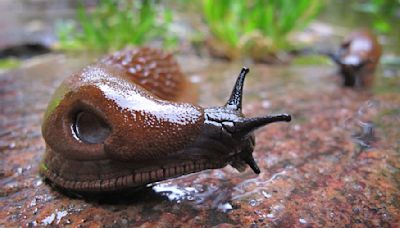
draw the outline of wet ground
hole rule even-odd
[[[0,77],[1,128],[0,132],[1,172],[0,224],[6,226],[67,225],[84,227],[93,225],[118,226],[166,227],[181,226],[243,226],[314,226],[361,225],[395,227],[400,225],[400,156],[399,152],[400,94],[391,91],[375,93],[342,88],[332,65],[312,66],[285,66],[249,65],[251,70],[245,86],[244,111],[247,116],[255,116],[267,113],[289,112],[294,116],[290,124],[283,123],[273,124],[257,131],[255,157],[262,171],[258,176],[247,170],[242,174],[230,167],[218,170],[209,170],[158,183],[145,190],[117,199],[87,200],[68,197],[50,188],[38,174],[38,167],[44,152],[44,142],[41,137],[40,128],[44,110],[55,87],[62,79],[89,62],[89,58],[68,57],[63,55],[46,55],[29,61],[23,68],[4,73]],[[220,105],[224,103],[243,63],[229,63],[183,55],[178,57],[184,71],[197,86],[200,96],[200,104],[204,106]]]
[[[248,116],[285,112],[292,114],[293,122],[272,124],[256,132],[255,158],[261,169],[261,174],[257,176],[248,169],[242,174],[230,167],[217,170],[209,170],[158,183],[144,190],[121,197],[110,196],[104,199],[86,199],[72,198],[52,189],[38,174],[38,167],[44,153],[44,142],[41,136],[40,127],[44,111],[55,87],[66,77],[95,59],[87,56],[71,56],[59,54],[50,54],[26,60],[20,69],[0,73],[0,227],[63,225],[87,227],[129,227],[133,226],[152,227],[209,227],[213,226],[226,227],[330,227],[345,226],[400,227],[400,74],[398,65],[381,65],[377,75],[377,84],[370,92],[342,88],[333,65],[278,65],[274,66],[247,64],[251,70],[244,89],[244,112]],[[189,51],[183,51],[177,56],[183,70],[197,87],[199,94],[199,103],[204,107],[220,105],[225,102],[236,77],[244,63],[229,63],[213,59],[196,57]],[[22,39],[36,37],[26,35],[38,28],[36,23],[28,23],[21,36],[15,28],[31,20],[29,16],[18,17],[20,21],[1,28],[12,32],[2,32],[0,46]],[[328,27],[319,23],[314,23],[308,33],[316,30],[328,37],[345,34],[346,30]],[[385,45],[385,61],[398,54],[398,46]],[[52,10],[51,18],[58,14],[66,14]],[[9,11],[1,2],[0,7],[4,12]],[[15,1],[7,1],[7,6]]]

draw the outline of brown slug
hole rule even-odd
[[[158,50],[144,48],[133,51],[123,51],[107,57],[92,65],[88,66],[65,80],[56,91],[47,109],[41,131],[46,144],[46,149],[40,172],[43,176],[59,188],[75,192],[107,192],[140,187],[150,183],[204,170],[221,168],[229,164],[242,172],[248,164],[256,174],[260,171],[252,155],[255,144],[253,130],[270,123],[280,121],[290,121],[292,116],[285,114],[251,118],[244,117],[241,111],[242,105],[242,92],[245,76],[250,71],[246,68],[242,69],[227,103],[220,107],[205,108],[189,103],[184,103],[185,96],[182,92],[188,91],[185,79],[173,57]]]
[[[339,67],[339,70],[342,77],[344,86],[353,87],[363,87],[368,88],[373,85],[375,70],[381,55],[381,47],[375,35],[367,29],[364,29],[353,32],[344,39],[337,52],[328,54],[332,60],[336,62]]]

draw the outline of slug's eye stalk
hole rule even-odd
[[[327,52],[322,52],[322,54],[327,56],[328,57],[334,62],[339,65],[343,64],[342,63],[342,61],[339,53]]]
[[[227,108],[232,110],[239,111],[242,109],[242,98],[244,82],[246,76],[249,71],[249,68],[245,67],[243,67],[236,81],[235,85],[233,89],[230,97],[225,106]]]
[[[242,118],[239,120],[234,122],[234,126],[231,127],[231,132],[237,134],[244,135],[248,134],[252,132],[258,128],[271,123],[276,122],[282,121],[291,122],[291,116],[287,114],[280,114],[278,115],[270,115],[262,117],[248,118]],[[249,68],[243,67],[237,79],[229,99],[226,104],[225,108],[235,111],[241,112],[242,106],[242,98],[244,82],[246,76],[249,72]]]
[[[291,120],[291,115],[285,114],[279,114],[277,115],[270,115],[262,117],[249,118],[245,118],[235,123],[235,132],[237,132],[237,134],[241,134],[245,135],[251,133],[258,128],[274,122],[282,122],[282,121],[286,122],[290,122]]]

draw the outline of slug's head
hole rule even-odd
[[[345,37],[336,53],[330,57],[343,68],[345,68],[349,71],[353,71],[356,72],[363,68],[367,66],[374,67],[379,61],[381,54],[381,46],[378,41],[376,36],[370,31],[366,29],[361,29],[351,33],[346,37]]]
[[[246,118],[242,113],[242,94],[245,77],[249,70],[248,68],[243,67],[237,79],[230,97],[226,104],[224,106],[205,109],[205,128],[206,134],[209,140],[207,142],[208,145],[213,145],[213,149],[217,148],[221,148],[221,151],[228,151],[228,154],[221,154],[221,156],[226,156],[232,166],[241,171],[245,170],[246,164],[250,166],[255,173],[261,173],[252,155],[253,149],[254,151],[255,140],[253,132],[259,128],[270,123],[281,121],[289,122],[291,120],[291,116],[287,114],[273,115],[251,118]],[[214,145],[220,143],[220,147]]]

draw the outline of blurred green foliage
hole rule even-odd
[[[289,49],[291,46],[287,38],[292,31],[302,29],[316,16],[324,0],[300,0],[296,1],[286,0],[221,0],[217,1],[203,0],[189,4],[202,4],[203,15],[211,34],[211,39],[208,39],[210,47],[216,48],[221,55],[230,59],[234,59],[244,55],[250,56],[257,60],[266,56],[273,56],[281,50]],[[115,0],[99,0],[98,5],[89,11],[81,4],[76,13],[76,21],[62,21],[58,23],[56,28],[59,40],[59,48],[68,50],[85,49],[104,51],[120,49],[127,45],[139,46],[155,40],[162,42],[166,47],[175,45],[177,39],[169,31],[173,16],[172,11],[165,9],[156,0],[125,0],[121,1]]]
[[[389,33],[393,29],[398,29],[399,24],[398,24],[400,17],[400,0],[369,0],[367,1],[358,1],[354,6],[355,9],[359,11],[372,14],[373,20],[373,27],[380,32],[385,33]],[[395,24],[396,28],[391,27]],[[392,23],[396,21],[397,23]]]
[[[59,47],[66,50],[77,49],[88,49],[100,51],[106,51],[120,49],[127,45],[131,45],[135,46],[142,45],[150,41],[159,40],[166,46],[174,45],[176,41],[175,37],[170,34],[168,30],[169,26],[172,21],[172,15],[171,11],[163,9],[152,0],[139,0],[141,1],[129,0],[122,1],[114,0],[100,0],[98,5],[94,9],[89,11],[81,4],[78,8],[76,14],[78,25],[74,22],[70,21],[63,21],[59,23],[56,28],[59,40]]]
[[[224,52],[225,57],[233,59],[245,54],[257,59],[268,54],[275,55],[279,50],[284,50],[289,48],[288,36],[292,31],[304,28],[317,14],[323,2],[322,0],[299,0],[295,1],[289,0],[235,0],[237,1],[223,0],[216,1],[210,0],[203,0],[203,14],[212,36],[211,41],[211,45],[217,48],[219,52]]]

